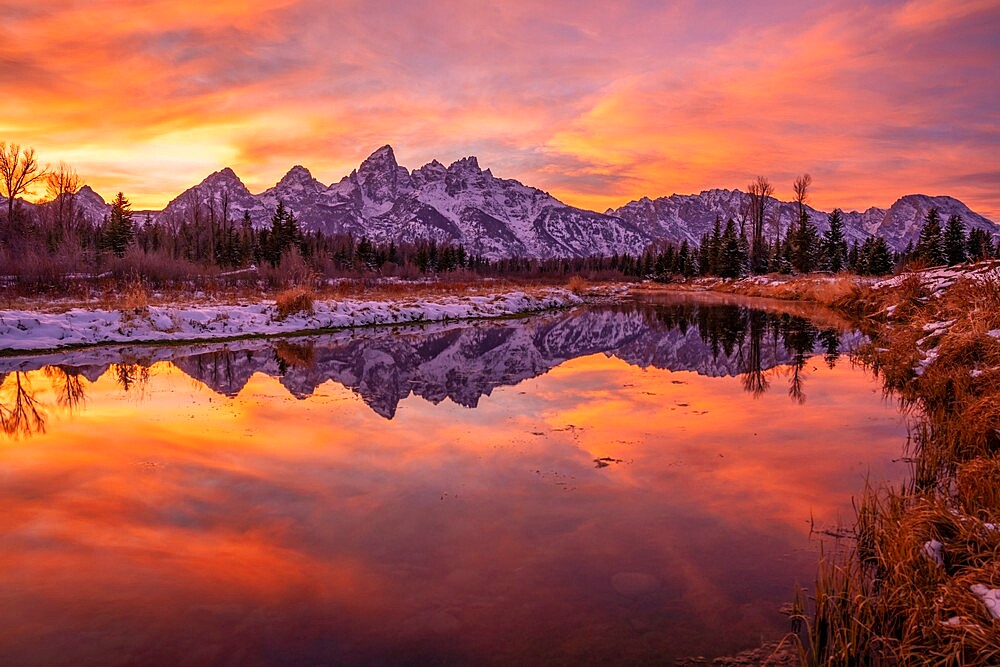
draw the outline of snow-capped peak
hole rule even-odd
[[[654,199],[645,197],[603,214],[570,207],[545,192],[513,180],[495,177],[489,169],[483,170],[475,156],[462,157],[446,167],[436,159],[411,172],[398,164],[392,147],[386,144],[373,152],[349,175],[327,188],[299,164],[292,168],[275,186],[258,195],[250,194],[231,168],[216,172],[172,202],[162,213],[187,217],[205,211],[240,217],[246,210],[257,225],[268,225],[279,200],[292,210],[304,228],[332,234],[348,233],[381,241],[407,241],[425,239],[464,244],[471,252],[493,258],[508,256],[556,257],[639,253],[654,240],[699,242],[703,234],[711,231],[717,218],[741,220],[746,215],[748,195],[738,190],[712,189],[695,194],[675,194]],[[938,207],[943,219],[960,212],[967,226],[985,229],[994,237],[1000,237],[1000,227],[951,198],[908,194],[888,209],[872,208],[862,213],[844,213],[845,234],[849,242],[860,242],[874,234],[885,237],[893,248],[900,250],[918,233],[928,209]],[[769,202],[767,233],[772,234],[775,227],[783,234],[798,216],[798,205],[771,198]],[[828,214],[806,206],[806,212],[820,231],[826,230]]]
[[[311,183],[314,181],[311,172],[306,168],[300,165],[295,165],[284,175],[277,185],[285,185]]]
[[[75,194],[77,198],[86,200],[105,207],[108,203],[95,191],[88,185],[81,186]]]

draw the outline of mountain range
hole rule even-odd
[[[166,220],[223,215],[239,221],[247,211],[255,226],[268,225],[279,200],[293,213],[305,230],[321,230],[327,234],[349,233],[379,241],[408,241],[421,238],[463,243],[470,251],[492,259],[511,256],[546,258],[621,253],[638,254],[653,241],[697,242],[711,229],[717,217],[738,219],[747,208],[749,195],[738,190],[714,189],[695,194],[640,199],[602,213],[569,206],[546,192],[510,179],[497,178],[489,169],[481,170],[476,157],[466,157],[446,166],[436,160],[411,171],[397,163],[391,146],[383,146],[370,155],[356,170],[329,186],[315,179],[306,167],[295,166],[273,187],[253,195],[230,167],[217,171],[173,199],[162,211],[147,212],[152,219]],[[952,197],[916,194],[903,196],[887,209],[872,207],[862,212],[844,212],[845,233],[850,243],[881,235],[895,251],[917,240],[927,212],[936,207],[945,221],[952,214],[960,214],[967,227],[984,229],[995,239],[1000,238],[1000,226]],[[769,200],[767,231],[778,225],[784,231],[797,216],[797,203]],[[108,204],[86,185],[74,196],[87,218],[99,220],[108,212]],[[828,213],[806,206],[807,214],[820,231],[826,230]]]

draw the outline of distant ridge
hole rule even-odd
[[[712,228],[716,217],[740,219],[749,197],[739,190],[713,189],[696,194],[640,199],[602,213],[571,207],[545,192],[514,180],[495,177],[489,169],[481,169],[476,156],[465,157],[446,166],[435,160],[412,171],[398,164],[391,146],[386,145],[373,152],[358,168],[334,184],[324,185],[300,164],[292,167],[274,186],[258,194],[251,193],[231,168],[220,169],[173,199],[162,211],[147,212],[153,219],[223,216],[239,221],[247,211],[255,226],[267,225],[279,200],[294,213],[303,228],[332,234],[349,233],[381,241],[409,241],[420,238],[462,243],[472,252],[491,258],[510,257],[544,258],[639,253],[653,241],[696,242]],[[952,197],[914,194],[901,197],[887,209],[877,207],[844,213],[845,234],[850,242],[881,235],[894,250],[902,250],[917,238],[928,210],[936,206],[944,219],[960,213],[968,229],[979,228],[1000,239],[1000,226]],[[74,196],[86,217],[101,220],[110,207],[86,185]],[[769,214],[785,231],[797,215],[796,204],[772,199]],[[820,230],[826,230],[827,213],[806,206],[809,217]]]

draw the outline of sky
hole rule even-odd
[[[66,162],[108,200],[121,189],[137,208],[158,208],[212,172],[230,165],[254,193],[273,185],[292,165],[303,164],[324,184],[338,181],[381,145],[392,144],[398,161],[412,170],[435,158],[446,164],[471,154],[496,175],[539,187],[573,205],[601,210],[639,198],[691,193],[716,187],[743,188],[758,173],[771,178],[779,198],[791,199],[793,178],[806,171],[814,177],[810,203],[821,209],[887,206],[904,194],[952,195],[996,221],[1000,213],[1000,0],[944,0],[807,2],[780,0],[745,3],[717,0],[591,2],[518,0],[263,0],[252,3],[234,0],[112,0],[31,2],[0,0],[0,140],[34,147],[43,163]]]

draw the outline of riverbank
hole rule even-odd
[[[305,290],[293,290],[250,303],[232,303],[205,301],[196,305],[162,302],[153,306],[145,293],[123,294],[113,307],[24,308],[0,310],[0,351],[41,351],[110,343],[171,342],[207,340],[326,331],[354,327],[504,317],[579,305],[584,298],[570,289],[549,287],[527,287],[520,289],[479,289],[470,294],[429,294],[421,298],[400,293],[391,298],[331,298]]]
[[[801,660],[808,664],[1000,664],[1000,404],[1000,261],[957,267],[941,267],[879,280],[849,276],[757,277],[740,281],[694,281],[680,288],[819,302],[855,320],[872,338],[855,357],[882,379],[886,393],[914,415],[910,446],[912,479],[901,488],[866,488],[858,501],[852,542],[835,546],[821,561],[809,613],[800,607],[806,639],[802,640]]]

